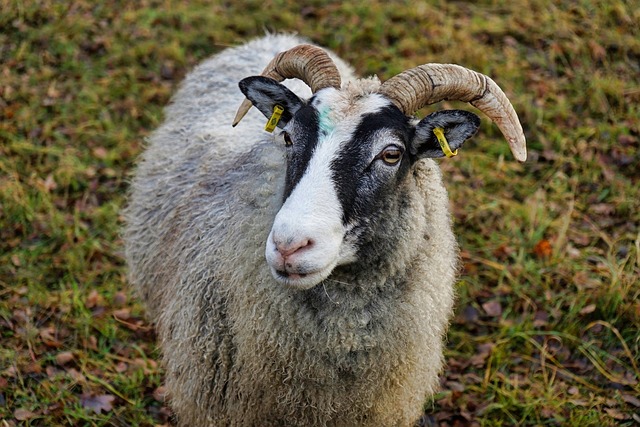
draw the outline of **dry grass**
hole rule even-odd
[[[363,5],[315,0],[305,3],[269,0],[236,2],[120,1],[34,1],[0,0],[0,419],[0,425],[148,425],[168,423],[170,415],[162,400],[162,371],[157,362],[153,331],[126,285],[119,230],[128,177],[145,136],[162,120],[161,110],[185,73],[208,55],[269,31],[296,31],[336,51],[363,74],[377,73],[383,80],[408,67],[427,62],[455,62],[488,74],[507,90],[521,117],[530,147],[530,160],[524,165],[514,163],[496,128],[485,120],[480,133],[458,158],[443,161],[465,267],[459,286],[459,306],[451,331],[442,391],[425,409],[441,426],[567,425],[571,426],[640,425],[640,191],[640,9],[630,1],[555,1],[534,0],[462,2],[373,1]]]

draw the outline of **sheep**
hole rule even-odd
[[[165,121],[151,136],[133,178],[125,219],[125,253],[131,282],[157,328],[171,405],[180,426],[410,426],[421,416],[426,399],[436,391],[443,362],[443,342],[452,312],[458,263],[458,250],[448,209],[448,197],[435,158],[453,154],[478,129],[479,117],[467,111],[437,111],[419,121],[411,115],[425,105],[445,99],[459,99],[476,105],[498,124],[519,160],[526,158],[523,132],[514,110],[502,91],[490,78],[455,65],[430,64],[406,71],[382,84],[376,77],[357,79],[349,66],[333,54],[290,35],[270,35],[224,51],[203,63],[188,75],[165,112]],[[247,99],[234,117],[235,101],[242,98],[238,86]],[[267,121],[279,128],[273,135],[263,130]],[[253,104],[262,114],[247,113]]]

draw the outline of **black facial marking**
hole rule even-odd
[[[406,147],[413,134],[413,129],[409,123],[409,119],[394,106],[388,106],[377,112],[363,116],[353,135],[352,140],[346,144],[331,165],[332,177],[337,189],[338,197],[343,209],[343,221],[346,225],[355,217],[367,219],[379,208],[380,202],[389,191],[393,191],[398,179],[408,170],[409,164],[405,157],[399,165],[392,166],[371,164],[372,137],[375,133],[383,129],[390,130],[392,134],[396,135],[401,143]],[[381,173],[378,167],[400,168],[389,182],[389,174]]]
[[[318,113],[315,108],[307,105],[299,109],[294,117],[295,121],[291,135],[293,143],[290,147],[287,147],[287,167],[284,196],[284,200],[286,200],[302,177],[308,165],[318,143],[319,124]]]

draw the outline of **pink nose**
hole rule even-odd
[[[310,247],[313,242],[309,239],[303,239],[299,240],[276,241],[274,242],[277,250],[282,256],[284,258],[285,258],[304,248]]]

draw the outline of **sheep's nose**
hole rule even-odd
[[[313,243],[311,239],[303,238],[305,239],[290,239],[283,241],[274,239],[276,250],[280,253],[283,258],[285,258],[305,248],[309,248]]]

